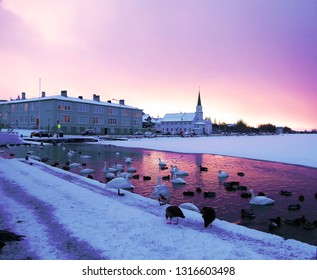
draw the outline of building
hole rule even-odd
[[[25,92],[22,93],[22,97],[15,100],[5,101],[0,101],[0,128],[14,128],[47,130],[53,133],[57,133],[61,131],[66,134],[79,134],[88,129],[95,129],[96,133],[101,134],[131,134],[142,128],[142,110],[125,104],[124,100],[119,100],[117,104],[110,101],[102,102],[99,95],[94,94],[92,100],[85,99],[81,96],[76,98],[67,96],[67,90],[63,90],[60,95],[52,96],[45,96],[45,92],[38,98],[27,99]]]
[[[161,125],[160,127],[163,134],[170,134],[174,135],[177,134],[182,135],[186,134],[193,135],[210,135],[212,131],[212,125],[211,121],[203,119],[203,112],[200,94],[200,90],[198,93],[198,99],[196,107],[196,112],[192,113],[170,113],[165,115],[161,121]]]

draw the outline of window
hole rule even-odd
[[[117,125],[117,119],[111,118],[109,118],[108,121],[108,125]]]
[[[140,127],[141,125],[141,124],[140,120],[133,120],[133,126],[137,126]]]
[[[87,116],[78,115],[77,118],[77,124],[89,124],[89,117]]]
[[[99,114],[104,114],[104,107],[100,106],[94,106],[93,108],[93,112]]]
[[[59,102],[58,105],[58,110],[67,110],[67,111],[71,110],[71,107],[69,102]]]
[[[81,103],[77,104],[77,111],[80,112],[89,112],[89,108],[88,104],[84,104]]]
[[[108,115],[118,115],[118,109],[116,108],[108,108]]]
[[[24,103],[24,111],[27,112],[28,110],[28,103]]]
[[[60,114],[59,118],[59,122],[62,123],[69,123],[71,122],[71,118],[70,115],[62,114]]]
[[[96,125],[102,125],[103,123],[102,119],[99,117],[93,117],[93,124]]]
[[[141,117],[141,112],[139,111],[134,111],[133,113],[133,117]]]
[[[122,115],[125,116],[130,116],[130,110],[129,109],[125,109],[122,111]]]
[[[122,119],[121,122],[121,126],[130,126],[130,119]]]

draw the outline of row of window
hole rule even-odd
[[[38,104],[41,102],[29,102],[31,103],[12,104],[11,107],[11,113],[18,112],[38,111],[40,105]],[[93,108],[93,113],[98,114],[103,114],[107,113],[107,115],[111,116],[115,116],[119,115],[119,110],[118,108],[108,107],[98,105],[94,105]],[[141,117],[142,113],[138,110],[124,109],[120,109],[121,111],[121,115],[123,116],[127,116],[127,117],[131,115],[131,111],[133,117]],[[72,107],[72,103],[70,102],[58,102],[57,106],[57,110],[62,111],[70,111]],[[91,106],[91,105],[79,103],[77,105],[77,112],[88,113]]]
[[[112,126],[118,125],[118,119],[116,118],[111,118],[105,119],[101,117],[93,117],[92,120],[92,124],[95,125],[114,125]],[[18,119],[13,117],[11,119],[11,123],[14,124],[18,121],[17,120],[21,123],[35,123],[36,119],[36,116],[31,115],[33,116],[20,116]],[[77,125],[88,125],[90,124],[90,120],[88,116],[78,116],[76,117],[77,121]],[[60,123],[68,124],[71,123],[71,116],[67,114],[60,114],[58,120],[59,124]],[[131,126],[131,120],[129,119],[121,119],[121,126],[123,126],[127,127]],[[141,125],[141,121],[137,119],[133,120],[132,121],[132,126],[139,126]],[[47,121],[50,122],[50,120]]]

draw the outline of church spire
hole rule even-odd
[[[200,93],[200,89],[199,87],[198,98],[197,106],[201,106],[201,102]]]

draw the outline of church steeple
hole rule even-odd
[[[199,87],[198,98],[197,106],[201,106],[201,102],[200,93],[200,89]]]
[[[200,88],[199,87],[198,98],[196,109],[196,115],[197,121],[202,121],[203,119],[203,114],[201,102],[200,92]]]

